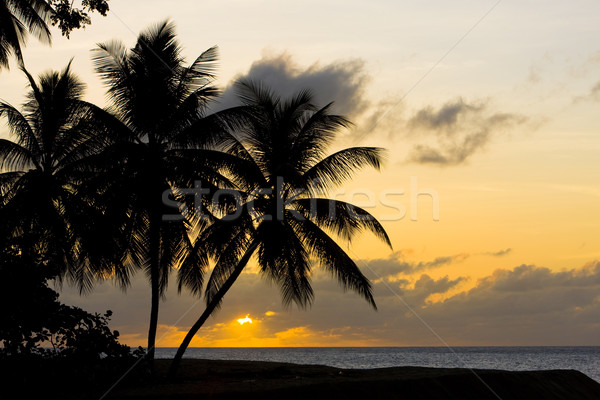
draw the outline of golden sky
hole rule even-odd
[[[55,29],[52,49],[31,41],[24,54],[27,67],[36,74],[47,69],[61,69],[74,56],[73,70],[88,83],[87,99],[104,106],[104,89],[92,70],[89,51],[98,43],[117,38],[132,46],[139,31],[169,16],[176,24],[188,61],[216,43],[222,56],[218,83],[225,90],[235,77],[246,75],[265,80],[286,95],[301,87],[311,87],[321,102],[335,101],[336,110],[348,116],[356,125],[342,136],[336,146],[375,145],[389,149],[387,164],[381,173],[366,171],[333,195],[371,209],[381,219],[392,240],[394,252],[367,235],[356,240],[348,249],[375,286],[377,313],[354,294],[345,292],[323,272],[316,271],[313,278],[316,300],[311,310],[283,309],[277,288],[263,281],[252,268],[242,276],[226,298],[223,308],[201,329],[192,346],[317,346],[444,345],[440,338],[452,345],[600,345],[600,84],[599,3],[594,1],[553,2],[533,1],[327,1],[199,1],[111,0],[111,13],[66,40]],[[150,292],[141,273],[125,295],[107,282],[82,299],[70,288],[63,289],[63,301],[94,311],[114,310],[113,324],[128,345],[145,344]],[[161,305],[159,346],[176,346],[202,309],[202,302],[185,293],[179,296],[173,288]],[[0,71],[0,98],[15,105],[22,103],[27,81],[14,64],[10,72]],[[248,316],[254,322],[241,325],[237,320]],[[234,101],[227,89],[222,104]]]

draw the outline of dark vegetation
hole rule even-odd
[[[240,106],[211,114],[210,105],[220,92],[213,86],[218,50],[213,46],[186,65],[172,22],[162,22],[141,33],[132,49],[114,40],[97,46],[93,56],[96,71],[106,86],[110,105],[106,110],[82,100],[85,86],[70,69],[46,72],[36,79],[25,68],[22,50],[27,33],[48,44],[51,37],[49,24],[58,26],[64,36],[90,23],[91,12],[107,15],[107,0],[83,0],[79,5],[67,0],[0,0],[0,67],[6,68],[14,55],[30,86],[21,110],[0,101],[0,116],[8,125],[12,139],[0,139],[0,397],[12,392],[15,398],[124,398],[234,398],[243,393],[245,398],[363,398],[370,396],[392,398],[495,398],[494,391],[504,398],[600,398],[599,384],[574,371],[523,372],[477,371],[490,387],[486,387],[471,371],[406,368],[366,371],[341,370],[326,367],[263,363],[180,361],[186,348],[208,317],[218,309],[224,296],[253,257],[263,275],[280,286],[283,302],[308,308],[314,297],[309,274],[315,264],[329,271],[344,289],[353,290],[375,308],[371,284],[340,244],[367,230],[390,246],[391,242],[381,224],[365,210],[327,197],[327,192],[351,179],[355,172],[365,167],[380,169],[384,150],[370,147],[347,148],[331,154],[326,151],[340,130],[350,125],[348,120],[331,112],[331,105],[316,105],[307,90],[285,99],[259,82],[237,82]],[[94,314],[61,303],[53,285],[76,284],[82,292],[91,291],[97,281],[111,279],[126,289],[133,273],[141,271],[147,275],[151,290],[151,310],[147,352],[118,343],[119,333],[108,328],[111,312]],[[185,338],[169,370],[169,381],[163,381],[168,365],[160,360],[155,371],[154,354],[160,299],[173,275],[178,286],[206,299],[206,308]],[[200,182],[205,192],[188,194]],[[231,196],[212,197],[225,188]],[[128,383],[114,392],[115,383]]]
[[[26,31],[49,42],[49,23],[58,24],[64,34],[89,23],[88,12],[96,11],[104,15],[109,8],[104,1],[83,1],[79,10],[70,1],[0,1],[0,16],[10,22],[0,34],[2,64],[12,52],[30,85],[21,109],[0,101],[0,115],[8,124],[12,139],[0,139],[0,209],[6,316],[2,325],[3,357],[93,361],[100,364],[140,356],[117,342],[118,334],[107,327],[110,312],[101,316],[61,304],[49,284],[73,283],[83,292],[92,290],[96,281],[112,279],[126,289],[133,274],[141,270],[148,276],[151,290],[151,308],[146,363],[152,373],[160,300],[173,274],[179,287],[206,298],[207,307],[181,346],[170,372],[173,377],[188,343],[206,319],[219,308],[222,299],[249,261],[255,256],[265,276],[279,285],[284,303],[308,308],[314,296],[309,277],[314,263],[328,270],[344,289],[355,291],[375,308],[371,284],[340,245],[366,229],[391,246],[382,225],[365,210],[327,197],[327,191],[351,179],[354,173],[363,167],[381,168],[382,148],[358,147],[327,153],[339,130],[350,125],[348,120],[331,112],[331,105],[316,105],[307,90],[285,100],[259,82],[237,82],[240,106],[210,114],[210,104],[220,93],[213,85],[218,51],[214,46],[201,54],[190,64],[185,64],[172,22],[162,22],[141,33],[132,49],[114,40],[98,45],[93,54],[94,68],[107,88],[110,105],[105,110],[83,100],[85,85],[71,70],[70,63],[61,71],[49,71],[35,78],[25,68],[21,50]],[[206,191],[189,196],[188,192],[198,184]]]

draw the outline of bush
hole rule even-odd
[[[105,314],[91,314],[79,308],[61,304],[58,300],[58,293],[47,286],[49,269],[34,262],[25,262],[20,254],[7,251],[0,253],[0,337],[0,388],[10,387],[28,398],[41,396],[46,399],[55,398],[69,398],[72,393],[79,393],[79,398],[93,398],[118,380],[135,365],[141,366],[128,376],[128,380],[142,378],[145,373],[144,363],[139,362],[145,353],[141,347],[134,351],[129,347],[118,342],[119,332],[110,329],[108,325],[112,312],[107,310]]]

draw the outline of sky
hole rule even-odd
[[[334,110],[354,121],[354,126],[340,135],[332,149],[359,145],[386,147],[387,159],[382,172],[365,171],[331,195],[365,207],[381,220],[391,239],[393,251],[366,233],[346,247],[373,285],[378,312],[353,293],[347,293],[324,271],[314,270],[315,303],[307,310],[283,307],[279,290],[261,277],[252,263],[226,296],[222,309],[207,322],[192,342],[192,346],[420,346],[487,345],[600,345],[600,136],[600,84],[599,3],[594,1],[408,1],[199,1],[110,0],[111,11],[106,18],[94,17],[92,25],[64,40],[56,29],[52,48],[31,41],[23,53],[28,69],[36,75],[47,69],[62,69],[73,56],[73,70],[88,84],[86,99],[105,106],[105,89],[93,70],[89,51],[99,43],[118,38],[131,48],[140,30],[169,17],[175,24],[189,62],[214,44],[220,47],[219,85],[224,91],[219,108],[235,103],[230,84],[244,75],[263,80],[284,96],[304,87],[312,90],[321,105],[334,101]],[[96,312],[113,309],[112,327],[120,331],[122,341],[132,346],[145,345],[151,293],[144,274],[138,274],[125,294],[110,282],[99,283],[91,294],[80,296],[75,288],[63,287],[60,300]],[[176,347],[203,309],[203,300],[186,293],[178,294],[173,283],[161,305],[158,347]],[[11,70],[0,72],[0,98],[16,106],[24,102],[26,79],[13,62]],[[0,136],[7,137],[7,127],[1,126]],[[248,316],[253,323],[237,322]]]

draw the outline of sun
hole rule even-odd
[[[245,315],[247,316],[244,318],[239,319],[236,321],[240,323],[240,325],[244,325],[244,324],[248,323],[252,324],[253,322],[251,318],[249,318],[249,315]]]

